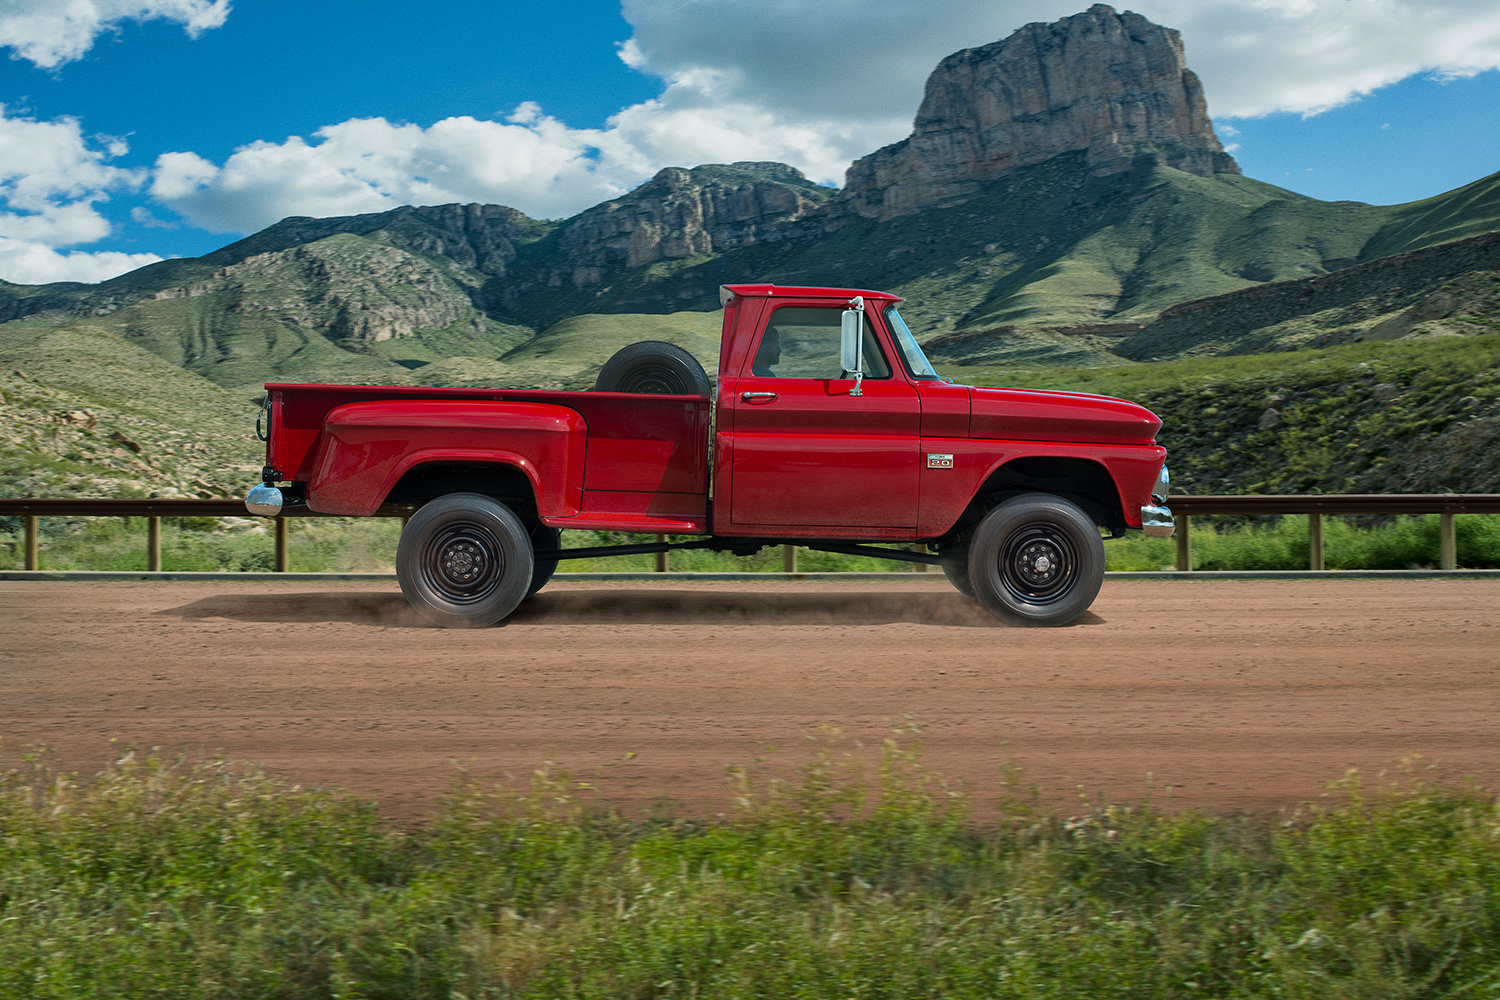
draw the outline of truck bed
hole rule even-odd
[[[273,432],[267,461],[287,481],[306,483],[311,479],[329,412],[345,404],[378,401],[522,402],[558,405],[579,413],[587,427],[582,505],[577,516],[547,521],[557,527],[649,532],[707,533],[708,453],[711,401],[701,396],[651,395],[587,391],[267,383]],[[464,428],[454,428],[454,439],[462,439]],[[503,421],[497,419],[496,430],[503,430]]]

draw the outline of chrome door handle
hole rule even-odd
[[[760,392],[744,392],[740,395],[743,401],[750,402],[759,400],[772,401],[779,398],[779,394],[775,392],[764,391]]]

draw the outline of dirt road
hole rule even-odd
[[[668,794],[694,814],[723,806],[726,765],[750,764],[771,744],[783,769],[803,762],[822,725],[841,729],[842,748],[866,755],[896,726],[920,725],[925,765],[963,784],[982,804],[998,795],[1007,758],[1061,810],[1080,793],[1138,802],[1152,783],[1156,799],[1192,806],[1257,809],[1296,805],[1356,767],[1370,780],[1416,753],[1451,780],[1469,776],[1500,789],[1500,584],[1490,580],[1108,581],[1092,611],[1068,629],[1032,630],[1001,627],[939,580],[930,582],[555,582],[503,626],[474,632],[428,628],[409,610],[394,583],[0,582],[0,753],[12,763],[23,748],[52,745],[70,768],[95,771],[124,743],[255,761],[296,780],[375,795],[393,815],[419,815],[462,769],[522,781],[549,757],[617,802],[641,805]]]

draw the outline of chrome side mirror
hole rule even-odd
[[[851,307],[843,311],[841,318],[840,365],[844,372],[852,373],[856,384],[850,391],[850,396],[862,396],[862,364],[864,304],[862,298],[858,296],[849,301]]]

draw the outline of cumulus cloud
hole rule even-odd
[[[27,60],[44,69],[51,69],[80,58],[90,49],[101,34],[112,31],[123,21],[164,19],[180,23],[191,36],[195,37],[204,30],[222,25],[230,10],[230,0],[6,0],[0,11],[0,46],[12,49],[12,58]]]
[[[41,284],[55,282],[73,282],[96,283],[164,259],[151,253],[134,254],[112,251],[95,252],[73,251],[59,251],[42,243],[0,237],[0,279],[22,284]]]
[[[68,117],[45,122],[11,115],[0,104],[0,278],[22,284],[64,280],[97,281],[159,259],[154,255],[77,251],[62,253],[56,248],[96,242],[110,235],[113,226],[95,207],[115,190],[137,190],[146,180],[144,171],[121,169],[108,162],[126,152],[124,141],[108,138],[91,140],[85,137],[77,120]]]
[[[752,159],[779,160],[801,166],[813,176],[832,181],[842,176],[852,132],[847,128],[788,122],[760,106],[716,102],[709,93],[711,84],[674,82],[660,98],[627,108],[600,129],[574,129],[545,114],[534,104],[523,104],[502,122],[455,116],[426,126],[390,122],[382,118],[353,119],[318,130],[310,140],[294,136],[280,143],[258,142],[240,148],[219,166],[191,152],[170,152],[157,158],[150,195],[196,225],[213,231],[251,232],[291,215],[330,216],[382,211],[404,204],[479,202],[506,204],[539,218],[562,218],[629,191],[664,166]]]

